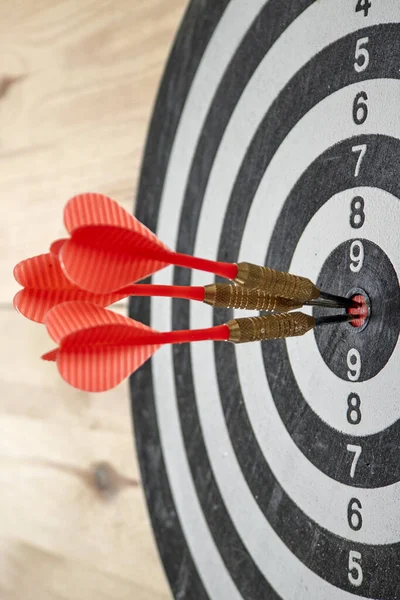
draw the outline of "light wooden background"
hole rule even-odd
[[[43,328],[14,313],[11,300],[18,287],[12,277],[12,266],[24,258],[47,251],[49,242],[63,234],[62,209],[65,202],[78,191],[97,191],[108,194],[131,210],[146,132],[162,69],[185,6],[186,0],[0,0],[0,334],[0,599],[5,600],[168,600],[170,596],[154,543],[143,498],[133,444],[127,384],[101,396],[81,393],[64,384],[53,365],[40,361],[39,356],[53,346]]]

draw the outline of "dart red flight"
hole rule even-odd
[[[24,287],[14,298],[14,307],[27,318],[43,324],[46,313],[57,304],[70,301],[84,301],[96,304],[103,307],[107,306],[129,296],[151,296],[181,298],[199,301],[204,301],[205,293],[205,287],[187,286],[168,286],[144,284],[133,284],[120,289],[112,293],[96,294],[80,288],[71,282],[64,274],[56,255],[49,253],[30,258],[19,263],[14,270],[14,276],[18,283]]]
[[[322,292],[309,279],[281,272],[261,266],[244,263],[235,264],[204,259],[176,252],[170,249],[139,221],[107,197],[95,194],[83,194],[72,199],[67,205],[64,218],[66,226],[72,235],[66,241],[58,240],[52,247],[52,251],[59,253],[61,265],[67,277],[78,286],[93,293],[109,293],[152,274],[168,265],[172,265],[205,271],[235,281],[238,285],[245,286],[249,289],[259,289],[269,294],[295,300],[302,303],[318,299]]]
[[[129,295],[130,290],[122,290],[109,294],[94,294],[81,289],[67,279],[63,272],[56,256],[49,253],[30,258],[19,263],[14,269],[14,276],[17,281],[24,289],[16,294],[13,301],[14,307],[27,318],[37,322],[43,323],[46,313],[55,305],[68,301],[86,301],[103,306],[107,306],[116,302]]]
[[[64,213],[64,223],[72,238],[55,242],[52,247],[52,252],[59,254],[61,263],[67,277],[78,286],[94,293],[112,292],[121,287],[150,275],[170,264],[203,270],[232,279],[237,275],[237,265],[205,260],[174,252],[159,240],[156,235],[110,198],[97,194],[82,194],[69,200]]]
[[[43,356],[43,360],[56,360],[60,373],[65,380],[76,388],[93,392],[105,391],[114,387],[139,368],[162,344],[209,340],[229,340],[230,330],[226,325],[219,326],[203,330],[189,330],[160,333],[141,323],[114,313],[101,307],[81,302],[68,302],[55,307],[45,316],[45,325],[52,338],[59,344],[59,348]]]
[[[86,303],[70,302],[55,306],[45,317],[45,323],[50,335],[59,343],[59,348],[43,356],[44,360],[55,360],[63,378],[73,386],[86,391],[105,391],[117,385],[142,365],[161,345],[208,341],[228,341],[234,343],[244,343],[304,335],[316,326],[353,319],[352,315],[341,315],[316,319],[309,315],[298,312],[229,320],[226,324],[204,329],[159,332],[136,321],[115,314],[101,307]]]

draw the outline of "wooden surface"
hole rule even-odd
[[[53,365],[39,361],[39,356],[52,346],[43,328],[14,313],[11,302],[18,287],[12,277],[12,267],[23,258],[46,251],[50,241],[63,234],[62,207],[68,198],[80,191],[97,191],[108,194],[131,210],[148,122],[164,63],[185,6],[185,0],[28,0],[12,2],[0,1],[0,186],[1,192],[0,249],[0,324],[1,330],[0,359],[0,599],[5,600],[120,600],[168,600],[170,596],[154,543],[143,498],[133,444],[127,383],[104,395],[81,394],[63,383]],[[123,303],[117,310],[126,311]]]

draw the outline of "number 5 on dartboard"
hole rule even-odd
[[[351,550],[349,553],[348,566],[348,577],[349,581],[353,586],[358,587],[362,585],[363,579],[363,573],[361,564],[362,556],[359,552]]]
[[[355,54],[355,58],[354,67],[356,72],[360,73],[366,70],[369,64],[370,59],[370,55],[368,50],[366,46],[368,45],[369,41],[369,37],[364,37],[357,40]]]

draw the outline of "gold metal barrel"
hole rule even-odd
[[[309,279],[265,267],[242,262],[244,263],[238,263],[238,273],[235,281],[238,285],[253,289],[257,288],[262,290],[271,295],[276,295],[285,298],[292,299],[299,303],[303,304],[320,296],[320,291]]]
[[[207,304],[216,308],[230,308],[276,312],[287,312],[301,307],[303,303],[277,296],[272,296],[262,289],[254,289],[232,284],[211,284],[204,287],[205,291],[204,302]]]
[[[227,324],[230,330],[230,337],[228,341],[235,343],[243,343],[291,337],[297,336],[301,336],[315,327],[316,321],[314,317],[298,312],[293,313],[270,315],[259,317],[242,318],[229,321]]]

